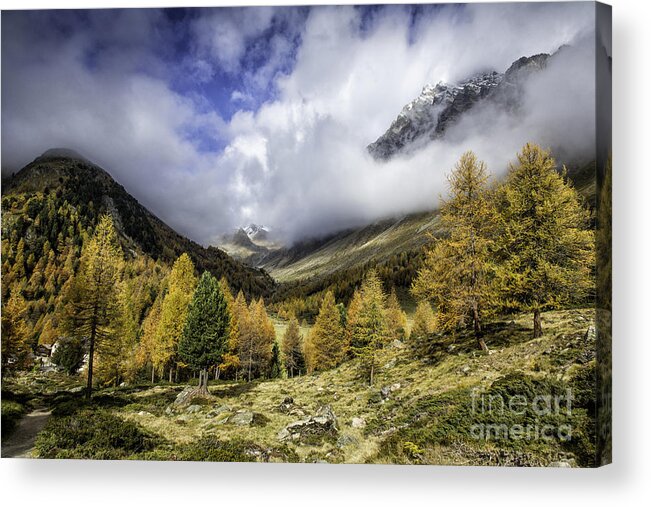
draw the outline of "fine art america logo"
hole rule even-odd
[[[539,394],[531,398],[521,394],[513,395],[492,394],[473,389],[472,394],[472,412],[475,418],[485,422],[473,424],[470,429],[471,436],[478,440],[519,440],[570,441],[572,437],[572,426],[567,421],[571,421],[573,396],[572,389],[568,388],[564,394]]]

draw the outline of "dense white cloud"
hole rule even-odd
[[[313,8],[305,18],[284,9],[216,10],[193,24],[192,67],[202,81],[208,80],[217,66],[225,72],[246,74],[247,89],[229,91],[230,102],[245,107],[226,122],[197,98],[174,91],[157,58],[122,48],[123,62],[105,62],[98,68],[86,65],[81,49],[87,41],[71,38],[41,59],[21,51],[21,29],[3,30],[3,167],[16,168],[51,146],[73,147],[105,167],[132,193],[172,226],[206,244],[231,227],[254,221],[285,231],[289,239],[326,232],[392,214],[431,207],[444,187],[444,175],[463,151],[473,149],[498,173],[528,139],[550,146],[590,151],[594,138],[594,48],[585,42],[593,29],[594,9],[589,3],[486,4],[426,11],[414,21],[408,9],[400,7],[380,10],[362,20],[363,12],[351,7]],[[450,132],[445,142],[435,142],[410,156],[398,157],[388,163],[375,163],[364,148],[385,131],[400,110],[428,83],[459,80],[486,68],[502,71],[520,56],[553,51],[566,42],[574,47],[528,84],[522,115],[517,120],[481,107]],[[274,88],[274,98],[255,111],[249,111],[251,89]],[[243,67],[243,56],[256,51],[255,44],[267,44],[264,61],[252,69]],[[196,137],[219,139],[226,147],[219,152],[204,151]],[[280,15],[297,21],[291,31],[268,32]],[[123,63],[147,60],[148,73]],[[262,40],[254,37],[266,31],[272,35]],[[288,58],[295,62],[291,71],[286,72]],[[291,43],[300,36],[298,49]]]

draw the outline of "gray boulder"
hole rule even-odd
[[[235,414],[228,419],[228,423],[240,426],[248,426],[252,424],[254,419],[254,413],[249,411],[243,411]]]
[[[195,388],[191,386],[188,386],[182,390],[177,396],[173,403],[176,405],[183,405],[189,403],[193,396],[195,391]]]
[[[289,424],[278,433],[278,439],[282,441],[292,440],[295,441],[304,441],[311,438],[337,434],[338,430],[337,420],[332,408],[328,405],[324,405],[318,409],[315,415]]]

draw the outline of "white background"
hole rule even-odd
[[[651,136],[649,98],[651,94],[651,31],[648,0],[613,0],[614,133],[614,290],[614,464],[597,470],[475,468],[335,465],[103,462],[2,459],[0,463],[0,497],[4,505],[83,505],[120,507],[124,505],[262,505],[454,505],[496,506],[581,505],[651,505],[651,431],[649,377],[651,354],[651,309],[649,305],[651,246],[649,242],[651,195]],[[134,6],[124,1],[0,1],[1,9],[71,7],[115,7]],[[137,6],[226,5],[230,3],[196,0],[185,1],[138,0]],[[267,4],[275,2],[237,1],[231,4]],[[302,2],[283,0],[274,3],[297,4]]]

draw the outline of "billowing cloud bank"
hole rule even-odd
[[[209,10],[179,19],[159,10],[107,11],[81,16],[77,13],[2,15],[2,171],[14,171],[50,147],[63,146],[73,148],[104,167],[136,197],[170,225],[205,244],[234,227],[250,222],[262,223],[284,231],[288,239],[321,234],[391,214],[433,207],[445,184],[445,176],[463,151],[473,148],[494,173],[502,172],[524,142],[532,140],[574,156],[594,151],[594,6],[585,3],[491,4],[429,8],[392,7],[383,9],[346,7]],[[504,71],[518,57],[554,51],[563,44],[570,44],[547,69],[527,82],[522,113],[516,117],[480,107],[447,133],[446,138],[410,155],[379,164],[364,149],[386,130],[403,106],[418,95],[425,83],[454,82],[484,70]]]

